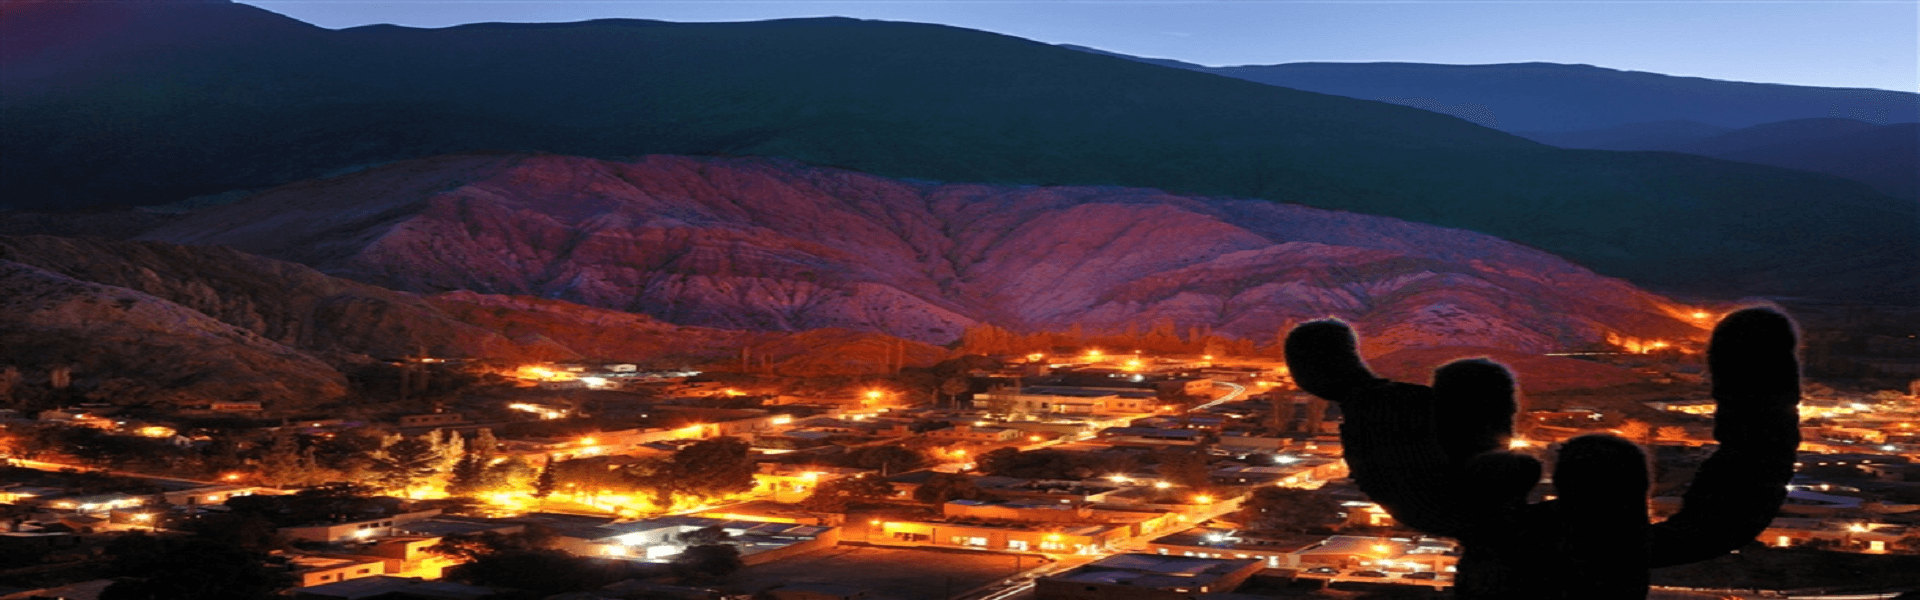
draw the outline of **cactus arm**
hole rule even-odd
[[[1513,434],[1513,419],[1517,410],[1514,379],[1505,367],[1486,359],[1452,361],[1435,372],[1432,386],[1436,400],[1435,422],[1440,441],[1451,461],[1457,465],[1465,465],[1469,459],[1484,453],[1507,449]]]
[[[1456,535],[1465,525],[1455,482],[1451,480],[1455,471],[1435,432],[1433,390],[1424,386],[1392,382],[1375,376],[1360,359],[1352,331],[1343,324],[1330,320],[1306,324],[1292,331],[1286,341],[1287,362],[1292,375],[1304,390],[1340,404],[1344,420],[1341,429],[1344,456],[1351,474],[1362,491],[1401,522],[1416,529],[1438,535]]]
[[[1558,554],[1562,557],[1561,585],[1577,585],[1582,598],[1642,600],[1647,596],[1649,579],[1646,548],[1649,531],[1647,498],[1650,482],[1646,454],[1633,442],[1608,434],[1588,434],[1571,439],[1562,445],[1554,472],[1554,485],[1560,496],[1555,502],[1563,543]]]
[[[1714,436],[1721,446],[1701,467],[1683,498],[1683,509],[1665,521],[1653,525],[1649,533],[1649,567],[1659,567],[1708,560],[1750,543],[1771,522],[1785,498],[1799,444],[1798,413],[1800,386],[1793,321],[1771,309],[1758,308],[1739,311],[1724,319],[1715,330],[1709,348],[1709,367],[1716,407]]]

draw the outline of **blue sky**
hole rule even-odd
[[[1535,0],[1184,0],[881,0],[826,2],[783,0],[247,0],[250,4],[332,29],[384,22],[426,28],[478,22],[560,22],[604,18],[637,18],[687,22],[736,21],[815,16],[838,16],[947,24],[1048,42],[1077,44],[1142,56],[1170,58],[1214,66],[1312,61],[1395,61],[1464,64],[1545,61],[1741,81],[1916,91],[1920,81],[1920,2],[1909,0],[1737,0]]]

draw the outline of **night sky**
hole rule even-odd
[[[837,16],[947,24],[1048,42],[1076,44],[1140,56],[1170,58],[1212,66],[1318,61],[1393,61],[1464,64],[1546,61],[1729,80],[1914,91],[1920,84],[1920,2],[1905,0],[1718,1],[1714,0],[1617,1],[1221,0],[1169,1],[1089,0],[882,0],[842,2],[787,0],[254,0],[247,3],[332,29],[383,23],[435,28],[474,22],[562,22],[604,18],[636,18],[683,22],[738,21],[799,17]]]

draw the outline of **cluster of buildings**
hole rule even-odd
[[[427,550],[452,535],[548,530],[553,548],[595,560],[661,564],[683,553],[695,531],[724,538],[748,565],[772,563],[842,545],[999,553],[1077,560],[1030,583],[1038,600],[1110,598],[1184,600],[1231,591],[1258,574],[1307,581],[1448,587],[1460,552],[1456,544],[1404,531],[1346,480],[1336,406],[1293,390],[1283,366],[1275,363],[1215,364],[1210,358],[1183,360],[1090,355],[1018,359],[1002,370],[973,372],[971,402],[925,405],[877,388],[826,401],[780,397],[754,408],[717,408],[708,400],[747,396],[738,389],[687,381],[697,373],[642,373],[631,365],[543,365],[515,370],[519,386],[546,389],[619,389],[656,383],[674,392],[622,407],[660,426],[625,426],[566,436],[515,435],[501,428],[494,455],[524,457],[529,463],[664,455],[697,440],[725,437],[749,441],[758,464],[753,493],[682,514],[638,514],[610,505],[606,514],[525,513],[491,518],[447,514],[400,499],[383,500],[373,513],[321,522],[278,524],[279,534],[307,548],[276,555],[274,565],[295,577],[294,598],[485,598],[498,591],[437,581],[453,561]],[[1760,541],[1772,546],[1815,546],[1870,553],[1914,552],[1920,506],[1888,501],[1847,482],[1852,478],[1893,483],[1915,482],[1916,415],[1847,408],[1809,419],[1806,454],[1787,507]],[[140,492],[82,491],[36,482],[0,482],[0,501],[20,513],[0,535],[0,549],[79,547],[84,536],[131,529],[167,529],[179,520],[220,511],[231,497],[288,493],[265,487],[154,480],[155,489]],[[1236,515],[1252,491],[1265,487],[1306,489],[1340,506],[1339,520],[1311,533],[1260,531]],[[39,415],[40,420],[192,443],[163,423],[115,421],[110,407],[80,407]],[[393,416],[384,425],[399,432],[473,431],[498,425],[475,413],[451,409]],[[801,508],[816,489],[848,477],[881,481],[888,493],[847,509]],[[1597,427],[1597,411],[1571,410],[1535,415],[1539,445]],[[532,422],[580,416],[577,406],[522,398],[507,404],[508,413]],[[891,447],[932,464],[850,466],[841,457]],[[1030,473],[992,472],[990,461],[1030,453],[1057,458]],[[859,599],[856,582],[786,593],[802,600]],[[280,427],[320,435],[363,425],[343,418],[285,422]],[[1659,452],[1704,454],[1700,439],[1661,439]],[[1697,413],[1698,403],[1666,401],[1653,409]],[[1654,510],[1672,510],[1670,499],[1656,499]]]

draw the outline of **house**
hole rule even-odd
[[[288,570],[298,583],[299,587],[315,586],[386,574],[385,563],[377,558],[318,555],[299,555],[288,558]]]
[[[759,564],[798,554],[831,547],[839,542],[839,529],[832,527],[782,523],[733,520],[677,515],[644,520],[607,524],[586,528],[573,528],[555,533],[555,544],[561,549],[580,556],[613,557],[656,562],[664,562],[684,551],[689,543],[680,539],[680,535],[709,528],[717,528],[726,534],[727,542],[740,550],[742,561],[749,565]]]
[[[291,539],[324,542],[339,542],[364,540],[392,535],[395,527],[437,516],[441,513],[440,509],[425,510],[368,519],[278,528],[279,532]]]
[[[1331,566],[1346,569],[1362,568],[1387,572],[1451,571],[1458,562],[1458,550],[1450,541],[1335,535],[1316,545],[1297,552],[1300,566]]]
[[[165,503],[178,506],[220,505],[235,497],[252,495],[268,491],[268,489],[255,486],[242,486],[214,485],[163,492],[162,497]]]
[[[930,431],[924,434],[927,438],[944,442],[959,442],[996,443],[1013,441],[1021,437],[1022,432],[1016,429],[995,427],[983,427],[968,425],[959,425],[949,428]]]
[[[1206,528],[1196,528],[1156,538],[1147,544],[1147,549],[1159,555],[1209,558],[1254,559],[1264,561],[1264,568],[1301,568],[1299,552],[1317,546],[1324,540],[1324,536],[1260,536],[1229,530]]]
[[[1198,446],[1205,442],[1208,432],[1188,429],[1164,429],[1137,427],[1114,427],[1101,430],[1098,434],[1098,439],[1103,442],[1115,445],[1154,446]]]
[[[422,427],[436,427],[450,425],[464,424],[466,420],[463,414],[442,412],[425,414],[405,415],[398,418],[398,425],[403,428]]]
[[[1000,413],[1037,415],[1046,414],[1077,415],[1104,415],[1150,413],[1158,402],[1154,390],[1101,388],[1088,388],[1057,386],[1029,386],[1015,390],[997,390],[986,395],[986,403]]]
[[[877,545],[923,546],[1056,554],[1093,554],[1107,550],[1130,535],[1132,529],[1129,525],[1089,524],[1019,523],[995,520],[962,518],[951,520],[914,520],[882,521],[869,527],[866,542]]]
[[[1209,559],[1148,554],[1123,554],[1110,557],[1060,573],[1036,580],[1035,597],[1039,600],[1192,600],[1204,594],[1230,592],[1264,567],[1264,561],[1249,559]]]

